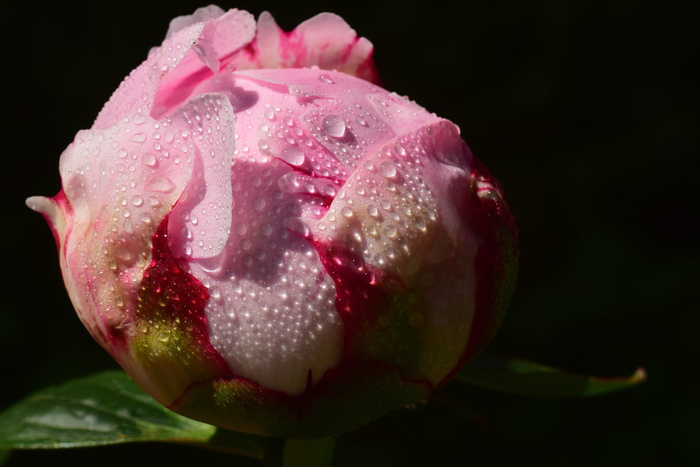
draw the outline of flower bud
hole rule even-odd
[[[431,114],[417,104],[379,87],[370,44],[337,16],[326,12],[306,21],[289,33],[282,31],[267,12],[256,21],[248,12],[209,7],[173,20],[164,42],[122,82],[89,130],[80,131],[60,158],[61,192],[53,198],[33,197],[26,202],[49,220],[55,234],[64,281],[73,304],[90,333],[143,389],[175,412],[226,428],[269,436],[312,437],[342,433],[426,397],[487,344],[498,326],[513,284],[517,252],[515,228],[500,187],[471,154],[454,124]]]

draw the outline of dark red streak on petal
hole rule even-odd
[[[391,276],[387,273],[369,265],[356,255],[341,246],[330,244],[315,238],[310,240],[316,248],[325,269],[334,282],[336,290],[335,306],[344,324],[344,357],[352,357],[357,349],[357,343],[362,338],[364,331],[374,325],[378,316],[390,307],[389,298],[389,292],[398,292],[404,288],[400,280]]]
[[[196,278],[179,267],[172,254],[168,245],[168,217],[166,216],[158,227],[152,238],[152,260],[143,275],[138,307],[135,319],[155,323],[174,323],[182,332],[187,333],[198,346],[198,352],[205,355],[210,362],[220,368],[224,374],[231,373],[226,363],[210,342],[207,322],[204,310],[209,297],[208,289]]]

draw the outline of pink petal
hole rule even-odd
[[[188,27],[201,22],[204,22],[215,19],[224,15],[225,11],[216,5],[209,5],[209,6],[198,8],[192,15],[187,15],[179,16],[171,20],[165,39],[172,37],[176,33]]]
[[[187,104],[171,115],[171,120],[182,122],[188,129],[196,148],[193,174],[181,198],[173,210],[169,220],[169,242],[173,255],[177,258],[203,259],[220,255],[230,234],[232,213],[231,167],[235,145],[233,108],[226,95],[213,93],[200,95],[190,100]]]
[[[104,346],[111,332],[124,326],[136,307],[133,291],[150,259],[151,251],[150,239],[159,223],[172,208],[190,179],[194,160],[194,143],[184,136],[179,125],[166,120],[158,122],[146,116],[137,114],[123,119],[107,130],[86,130],[78,133],[75,140],[62,155],[60,164],[63,192],[67,203],[72,209],[72,227],[64,238],[61,252],[62,268],[67,288],[82,320]],[[174,157],[179,157],[179,164],[172,163]]]
[[[471,156],[452,123],[433,117],[430,125],[422,124],[429,114],[413,117],[407,112],[402,112],[405,120],[392,123],[404,128],[403,132],[370,151],[339,192],[327,212],[311,229],[313,238],[318,239],[319,248],[345,251],[344,255],[366,266],[362,269],[375,269],[394,278],[411,290],[422,304],[414,318],[421,335],[421,342],[432,351],[416,359],[409,368],[404,369],[410,377],[426,379],[435,386],[462,358],[471,328],[476,280],[473,264],[480,240],[469,229],[471,206],[467,205],[471,197]],[[392,361],[399,352],[394,348],[382,349],[378,346],[373,356],[378,360]],[[346,271],[334,272],[337,283],[351,282]],[[348,318],[362,314],[362,309],[354,309]]]
[[[249,44],[255,36],[255,22],[253,16],[244,11],[232,10],[214,20],[205,23],[199,22],[179,30],[164,41],[161,47],[154,49],[150,56],[123,81],[99,114],[92,128],[103,129],[109,127],[128,114],[135,113],[147,114],[155,118],[159,118],[174,110],[188,98],[196,86],[219,71],[220,58],[231,54]]]
[[[263,12],[258,19],[258,30],[256,38],[252,45],[252,52],[234,57],[230,63],[238,69],[265,68],[302,68],[316,66],[326,70],[337,70],[373,82],[378,82],[378,77],[372,57],[373,46],[367,39],[358,37],[355,31],[340,17],[331,13],[322,13],[302,23],[295,29],[288,33],[279,28],[271,15],[267,12]]]

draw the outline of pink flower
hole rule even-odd
[[[55,233],[64,280],[73,304],[90,333],[149,394],[172,410],[222,427],[271,436],[322,436],[354,429],[394,409],[425,398],[487,344],[497,328],[513,284],[516,259],[515,228],[498,184],[469,152],[455,125],[378,86],[371,45],[337,16],[326,12],[302,23],[290,34],[280,30],[267,12],[256,21],[248,12],[209,7],[173,20],[164,43],[124,80],[88,130],[80,131],[60,159],[62,191],[53,198],[31,197],[26,203],[47,217]]]

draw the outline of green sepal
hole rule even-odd
[[[453,380],[463,383],[496,391],[530,397],[549,398],[567,398],[595,396],[630,388],[637,385],[646,379],[646,371],[640,367],[631,376],[609,378],[575,373],[522,359],[481,355],[457,372]]]
[[[193,384],[188,390],[170,409],[199,420],[214,423],[231,430],[278,438],[319,438],[338,435],[362,426],[390,412],[428,397],[431,388],[427,382],[406,380],[396,371],[378,363],[364,361],[345,364],[327,371],[319,382],[309,386],[304,393],[294,396],[266,389],[244,378],[224,378]]]

